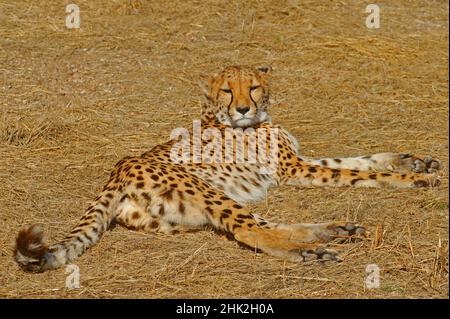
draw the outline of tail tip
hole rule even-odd
[[[37,272],[41,272],[45,263],[48,252],[48,247],[44,244],[43,237],[43,230],[42,226],[36,224],[23,229],[19,233],[16,239],[16,245],[14,251],[14,256],[16,261],[22,269],[28,271]]]

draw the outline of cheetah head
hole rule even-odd
[[[213,118],[217,119],[220,123],[234,128],[238,127],[245,128],[266,121],[270,120],[267,111],[269,104],[269,90],[267,76],[271,69],[268,67],[254,68],[243,66],[231,66],[226,68],[218,74],[207,78],[203,87],[207,102],[204,106],[202,112],[202,118],[211,120]]]

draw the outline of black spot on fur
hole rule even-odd
[[[358,181],[364,180],[361,178],[355,178],[357,179],[353,179],[351,182],[351,185],[355,185]]]
[[[137,212],[133,212],[132,217],[132,219],[139,219],[140,217],[140,216],[139,212],[135,211]]]
[[[263,221],[262,221],[258,223],[259,226],[263,226],[267,225],[267,222]]]
[[[160,195],[166,198],[168,200],[172,200],[173,196],[173,192],[174,190],[175,189],[171,188],[169,189]]]
[[[179,206],[179,211],[181,214],[185,214],[185,205],[182,203],[180,203]]]
[[[143,196],[145,200],[150,201],[151,199],[150,195],[147,193],[142,193],[141,195]]]
[[[144,182],[140,182],[136,184],[136,188],[140,189],[143,188],[144,188],[145,184]]]
[[[150,229],[151,228],[153,229],[158,228],[159,224],[157,221],[152,221],[150,225]]]
[[[332,169],[332,174],[331,178],[333,178],[331,179],[339,177],[341,173],[340,170],[336,169]]]
[[[107,208],[109,207],[110,202],[106,200],[102,202],[101,201],[101,205],[102,205]]]
[[[229,231],[233,232],[236,230],[234,229],[241,228],[242,226],[238,224],[234,224],[231,229],[231,231],[228,224],[227,226],[226,224],[226,226]]]
[[[225,213],[221,213],[221,218],[220,216],[221,222],[224,218],[225,219],[229,217],[229,215]]]

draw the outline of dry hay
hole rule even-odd
[[[365,1],[290,1],[283,5],[276,1],[85,1],[10,1],[0,2],[0,219],[0,297],[139,298],[196,297],[351,298],[448,298],[448,5],[446,1],[389,1],[381,5],[381,30],[370,30],[365,27]],[[294,264],[239,248],[235,242],[227,241],[208,231],[171,236],[141,234],[118,227],[107,233],[100,242],[76,262],[81,272],[81,289],[66,291],[64,269],[37,275],[25,273],[18,269],[10,254],[17,230],[30,223],[43,223],[49,239],[61,238],[79,218],[83,210],[103,185],[113,164],[125,155],[136,155],[167,139],[173,128],[187,125],[198,116],[201,102],[197,81],[200,74],[213,72],[228,64],[273,65],[273,118],[300,138],[302,152],[307,156],[355,155],[386,151],[399,151],[439,157],[444,163],[442,186],[432,189],[404,190],[382,189],[305,189],[284,187],[270,191],[267,201],[253,207],[268,217],[287,222],[318,222],[332,220],[356,220],[370,227],[373,235],[369,241],[342,246],[344,261],[339,264]],[[65,3],[76,2],[81,10],[81,30],[65,29]],[[366,265],[374,263],[381,268],[381,288],[369,290],[364,285]]]

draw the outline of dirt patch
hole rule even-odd
[[[365,27],[365,1],[288,1],[282,6],[279,1],[110,1],[15,1],[0,3],[0,220],[0,297],[97,298],[239,297],[312,298],[448,298],[448,3],[444,1],[390,1],[381,5],[381,29],[371,30]],[[282,187],[270,191],[267,201],[252,207],[268,217],[285,222],[317,222],[333,220],[355,220],[368,226],[374,234],[369,241],[342,246],[344,261],[338,264],[295,264],[245,250],[209,231],[171,236],[141,234],[118,227],[107,233],[100,242],[75,263],[80,267],[81,289],[70,291],[65,289],[66,274],[63,269],[38,275],[23,273],[12,260],[13,240],[21,226],[42,222],[49,240],[60,238],[72,227],[107,179],[112,165],[125,155],[137,155],[168,138],[173,128],[189,125],[200,113],[201,93],[196,82],[200,75],[214,72],[229,64],[272,65],[273,119],[290,130],[300,140],[302,153],[308,156],[351,156],[386,151],[396,151],[435,156],[444,162],[442,185],[432,189],[406,190],[380,189],[306,189]],[[81,30],[70,30],[65,27],[65,5],[74,2],[81,8]],[[378,264],[381,276],[381,288],[369,290],[364,285],[367,264]]]

